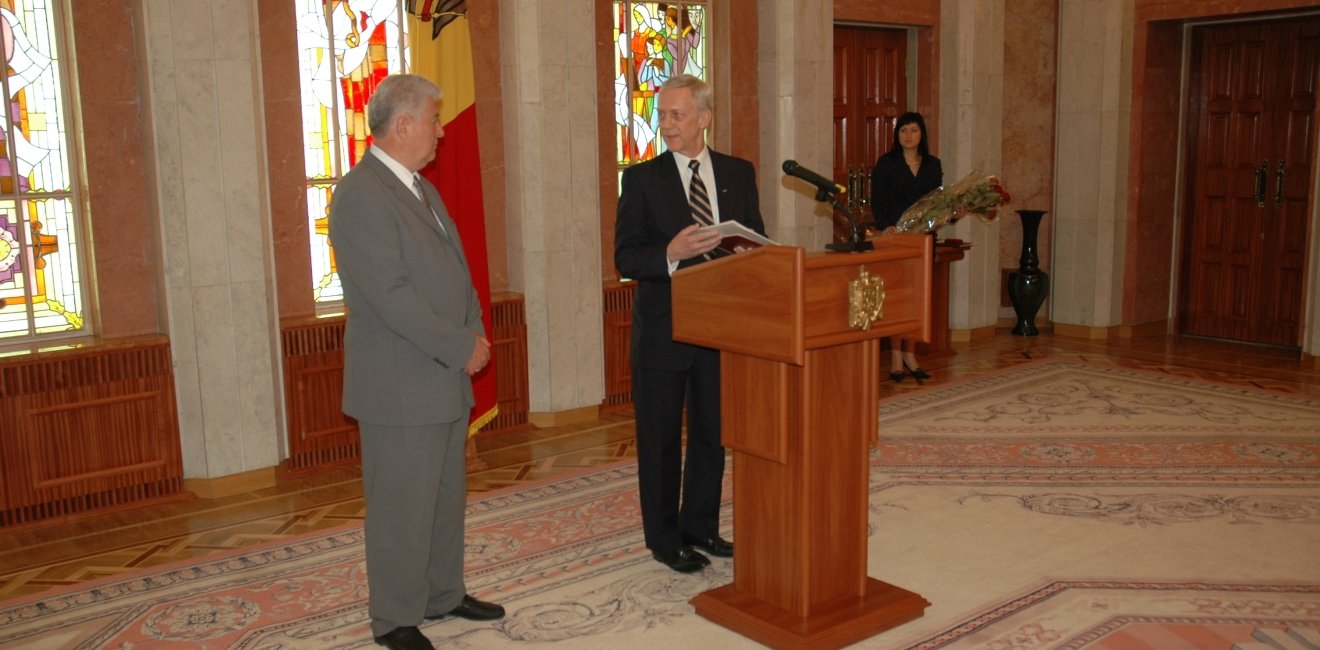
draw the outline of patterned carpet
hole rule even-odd
[[[1320,648],[1320,405],[1320,401],[1213,384],[1157,373],[1048,361],[888,399],[881,407],[882,441],[872,455],[870,575],[921,594],[933,603],[923,618],[857,644],[858,648]],[[507,605],[509,617],[493,624],[450,619],[422,627],[429,638],[453,647],[648,648],[753,648],[756,644],[696,616],[687,601],[699,592],[731,581],[731,563],[718,559],[702,574],[684,576],[662,569],[642,547],[632,462],[471,498],[467,534],[469,591]],[[223,557],[195,560],[0,604],[0,648],[369,648],[359,525],[348,526]]]
[[[1142,371],[1048,361],[888,401],[881,406],[882,442],[876,453],[872,489],[871,574],[918,592],[933,603],[923,618],[860,645],[879,648],[1235,648],[1306,648],[1297,644],[1251,646],[1282,634],[1292,634],[1320,647],[1320,467],[1320,401]]]

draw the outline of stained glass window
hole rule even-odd
[[[660,86],[671,77],[685,73],[707,80],[707,1],[689,2],[614,2],[614,42],[616,46],[615,108],[618,164],[620,169],[651,158],[664,151],[664,142],[657,134],[659,123],[655,96]]]
[[[84,308],[85,301],[80,254],[82,230],[69,159],[71,146],[62,80],[63,64],[56,0],[0,0],[0,33],[6,65],[0,75],[0,92],[8,100],[7,111],[0,112],[0,340],[85,333]]]
[[[294,0],[297,16],[308,215],[311,235],[313,292],[317,303],[335,303],[343,299],[328,235],[328,211],[334,187],[343,174],[355,164],[371,143],[365,108],[376,85],[389,73],[405,71],[407,33],[403,0]]]

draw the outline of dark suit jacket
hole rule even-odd
[[[878,228],[883,229],[896,224],[903,212],[927,193],[939,187],[943,182],[941,161],[933,156],[925,156],[917,174],[913,176],[905,161],[900,148],[879,157],[871,175],[872,201],[872,211]]]
[[[369,153],[338,183],[331,206],[329,226],[348,313],[345,337],[344,412],[362,421],[391,426],[411,426],[451,422],[467,415],[474,401],[470,377],[463,370],[475,346],[475,335],[484,335],[481,310],[455,226],[435,188],[428,181],[421,184],[447,233],[441,231],[436,219],[412,191],[376,155]]]
[[[638,281],[634,302],[631,346],[634,363],[655,369],[682,370],[690,364],[696,347],[673,341],[671,291],[666,254],[666,246],[682,229],[694,223],[686,193],[672,153],[666,152],[651,160],[635,165],[623,171],[615,231],[615,265],[622,277]],[[763,235],[765,231],[759,207],[754,168],[750,162],[710,150],[721,222],[734,220]],[[680,262],[679,269],[706,261],[700,256]]]

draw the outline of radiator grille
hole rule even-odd
[[[0,526],[11,526],[132,504],[153,499],[184,496],[182,462],[169,342],[161,336],[84,348],[19,356],[0,361],[0,422],[13,423],[0,432]]]
[[[632,404],[631,378],[629,352],[635,283],[628,282],[615,285],[607,285],[604,290],[604,343],[605,385],[606,395],[602,407],[602,411],[609,411],[630,408]]]

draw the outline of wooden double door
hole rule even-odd
[[[1183,260],[1179,306],[1180,332],[1187,334],[1299,348],[1309,240],[1308,232],[1314,164],[1317,72],[1320,67],[1320,22],[1319,18],[1200,27],[1193,30],[1188,122],[1190,128]]]
[[[907,110],[907,31],[903,29],[835,26],[833,64],[833,179],[849,189],[843,199],[859,222],[873,221],[869,203],[869,174],[879,155],[888,151],[893,139],[893,128],[896,118]],[[843,219],[835,215],[835,241],[846,239],[850,231]]]

